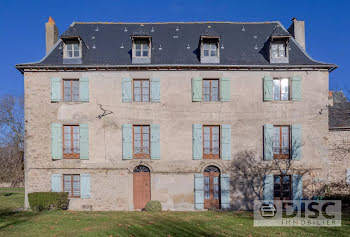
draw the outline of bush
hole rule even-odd
[[[324,200],[340,200],[342,201],[342,205],[350,205],[350,195],[348,194],[328,194],[330,195],[325,195],[325,196],[321,198]]]
[[[31,209],[36,211],[53,210],[64,210],[68,209],[69,201],[68,197],[68,193],[62,192],[33,192],[35,193],[30,193],[28,194],[28,198],[29,204]]]
[[[160,202],[155,200],[150,200],[152,201],[148,201],[144,210],[147,211],[154,212],[158,212],[162,210],[162,207]]]

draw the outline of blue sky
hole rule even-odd
[[[188,21],[280,21],[287,29],[293,17],[306,22],[306,50],[314,59],[336,64],[340,67],[330,74],[330,90],[350,89],[350,62],[349,58],[350,52],[350,32],[349,28],[350,18],[350,1],[311,0],[275,1],[264,0],[245,1],[203,0],[197,1],[185,0],[169,1],[135,0],[131,1],[107,0],[66,1],[36,0],[1,0],[0,15],[0,45],[1,49],[0,66],[0,96],[6,94],[23,95],[23,75],[13,67],[18,63],[38,61],[45,55],[45,23],[51,15],[55,21],[60,33],[64,32],[73,21],[132,22]]]

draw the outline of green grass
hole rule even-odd
[[[28,211],[20,212],[14,212],[8,211],[12,208],[18,208],[23,206],[23,189],[0,189],[0,236],[250,236],[350,236],[350,215],[343,215],[342,227],[327,228],[321,227],[306,227],[302,228],[298,227],[253,227],[253,214],[250,212],[223,212],[217,211],[189,212],[169,212],[167,211],[158,213],[136,212],[88,212],[56,211],[37,213]],[[3,197],[3,193],[15,193],[12,195]]]

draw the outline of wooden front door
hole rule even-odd
[[[147,202],[151,200],[151,193],[150,176],[150,172],[145,171],[143,170],[134,172],[136,171],[134,169],[133,180],[133,195],[134,209],[142,209],[146,206]]]
[[[218,209],[220,208],[220,173],[218,172],[204,172],[204,207],[205,209],[209,209],[213,208]]]

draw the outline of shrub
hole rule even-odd
[[[64,210],[68,209],[69,201],[68,197],[68,193],[62,192],[33,192],[35,193],[30,193],[28,194],[28,198],[29,204],[31,209],[36,211],[53,210]]]
[[[162,207],[160,202],[155,200],[152,200],[148,201],[144,210],[147,211],[154,212],[158,212],[162,210]]]
[[[328,194],[330,195],[325,195],[325,196],[321,198],[324,200],[340,200],[342,201],[342,205],[350,205],[350,195],[348,194]]]

